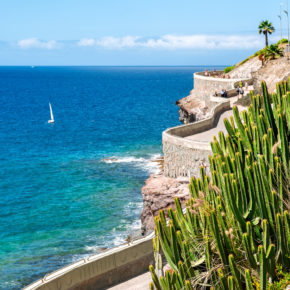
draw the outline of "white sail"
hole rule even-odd
[[[52,108],[50,103],[49,101],[50,113],[51,119],[47,122],[49,123],[54,123],[54,118]]]

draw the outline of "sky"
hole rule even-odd
[[[280,0],[245,0],[241,1],[227,0],[206,0],[81,0],[0,0],[0,65],[143,65],[231,65],[247,57],[264,46],[264,36],[258,34],[258,26],[261,20],[270,20],[277,30],[270,38],[270,42],[276,42],[280,37],[280,21],[278,17],[280,10]],[[282,14],[283,37],[287,37],[287,30],[286,13]],[[284,1],[282,8],[286,9],[286,0]]]

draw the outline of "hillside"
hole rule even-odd
[[[253,78],[254,84],[254,92],[260,92],[260,84],[262,80],[266,81],[270,93],[276,92],[276,83],[286,79],[290,76],[290,53],[286,53],[285,49],[286,45],[283,44],[279,46],[285,51],[284,56],[276,59],[266,61],[263,66],[258,56],[251,57],[247,58],[249,59],[237,64],[234,69],[227,74],[232,78]]]

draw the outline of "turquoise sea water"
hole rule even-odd
[[[149,174],[157,169],[150,159],[161,154],[161,132],[168,127],[179,124],[177,108],[174,104],[176,100],[187,95],[192,88],[192,72],[204,70],[203,67],[11,67],[0,67],[0,177],[0,289],[18,289],[41,277],[45,274],[85,256],[96,253],[103,247],[110,247],[123,243],[126,237],[135,230],[140,228],[139,216],[142,209],[142,198],[140,190]],[[55,124],[48,124],[49,114],[48,101],[52,103],[55,119]]]

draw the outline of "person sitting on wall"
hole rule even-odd
[[[227,98],[228,96],[227,90],[225,88],[224,90],[224,98]]]
[[[222,89],[220,93],[222,98],[223,96],[224,98],[224,89]]]
[[[206,68],[204,74],[206,76],[208,76],[208,72]]]

